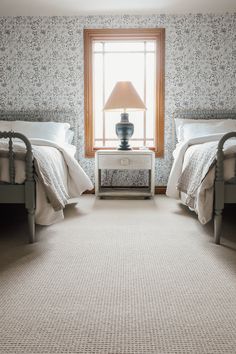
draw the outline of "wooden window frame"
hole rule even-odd
[[[94,140],[93,113],[93,86],[92,77],[93,79],[92,64],[92,46],[93,40],[107,40],[111,39],[122,40],[131,40],[136,38],[146,40],[155,40],[157,49],[156,66],[156,137],[155,135],[156,146],[150,149],[155,152],[156,157],[164,157],[164,71],[165,49],[165,29],[161,28],[154,28],[150,29],[84,29],[84,106],[85,128],[85,157],[94,157],[96,150],[105,149],[104,147],[100,148],[93,146]],[[110,150],[113,148],[106,148]]]

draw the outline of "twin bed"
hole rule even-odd
[[[78,197],[82,192],[93,188],[93,184],[75,158],[76,146],[72,143],[77,141],[77,124],[76,115],[72,112],[52,111],[42,111],[12,112],[0,111],[0,203],[19,203],[24,204],[28,212],[29,234],[29,242],[35,242],[35,224],[45,225],[49,225],[63,219],[63,209],[70,199]]]
[[[215,243],[219,244],[221,235],[222,215],[225,203],[236,203],[236,111],[197,110],[193,111],[176,111],[174,118],[177,144],[173,154],[174,160],[167,187],[167,195],[176,199],[180,198],[181,202],[197,213],[199,221],[204,225],[214,217],[214,237]]]

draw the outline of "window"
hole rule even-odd
[[[117,112],[104,112],[103,107],[117,81],[131,81],[148,109],[143,112],[129,112],[129,119],[134,125],[134,133],[129,142],[133,148],[138,148],[142,146],[146,146],[155,151],[157,156],[163,156],[164,140],[164,33],[164,29],[84,29],[85,70],[85,152],[87,157],[92,157],[97,149],[114,148],[118,146],[119,142],[115,132],[115,125],[120,119],[120,114]]]

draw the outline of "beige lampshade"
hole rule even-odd
[[[146,110],[146,107],[136,90],[130,81],[119,81],[121,82],[117,82],[110,95],[103,109],[104,111],[123,110]]]

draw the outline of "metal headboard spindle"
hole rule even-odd
[[[0,138],[9,139],[9,149],[8,153],[9,163],[9,176],[10,182],[11,184],[15,184],[15,155],[13,146],[14,146],[12,139],[15,138],[19,139],[23,141],[26,147],[26,154],[25,158],[26,164],[26,171],[25,169],[26,177],[26,181],[33,181],[33,158],[32,147],[30,142],[24,135],[20,133],[10,132],[0,132]]]

